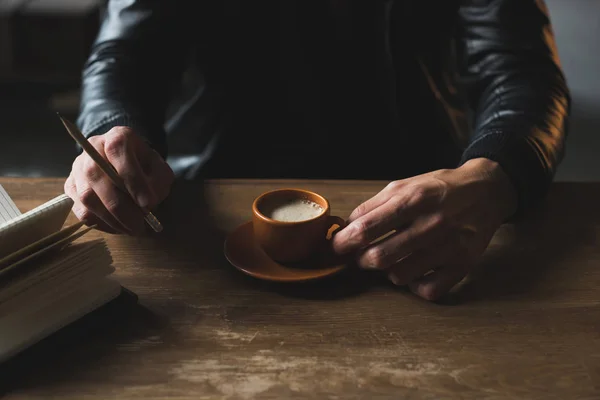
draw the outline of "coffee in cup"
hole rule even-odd
[[[327,243],[327,234],[334,225],[343,226],[344,222],[340,217],[330,216],[330,206],[328,200],[316,193],[301,189],[279,189],[264,193],[255,199],[252,206],[253,214],[253,228],[255,239],[269,257],[276,261],[290,263],[302,261],[322,250]]]
[[[269,218],[274,220],[286,222],[298,222],[308,220],[316,217],[323,213],[324,209],[321,205],[308,199],[292,197],[288,199],[280,199],[276,198],[272,199],[265,199],[260,211],[264,215]]]

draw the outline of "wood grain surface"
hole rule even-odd
[[[600,243],[598,237],[600,218],[600,183],[556,183],[542,209],[527,220],[499,230],[478,268],[456,290],[437,304],[421,300],[401,288],[396,288],[379,275],[352,270],[335,277],[309,284],[271,284],[247,277],[228,264],[222,252],[225,234],[250,218],[252,200],[266,190],[283,187],[298,187],[314,190],[330,199],[333,214],[346,218],[355,207],[384,187],[385,182],[331,181],[231,181],[177,182],[169,199],[156,212],[166,230],[140,238],[104,235],[113,254],[118,279],[139,297],[138,305],[118,308],[100,323],[86,319],[87,334],[58,335],[50,344],[32,348],[0,371],[5,399],[59,398],[64,399],[290,399],[313,398],[336,399],[600,399]],[[63,179],[0,179],[23,213],[62,192]]]

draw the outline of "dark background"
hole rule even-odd
[[[56,117],[56,111],[75,121],[78,111],[80,70],[98,27],[104,4],[104,0],[0,0],[0,176],[67,176],[75,154],[74,144]],[[559,52],[573,97],[571,132],[567,142],[567,154],[557,174],[557,180],[580,181],[598,180],[600,176],[600,84],[600,7],[600,0],[547,0],[557,39]]]

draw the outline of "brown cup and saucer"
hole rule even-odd
[[[290,188],[273,190],[262,194],[255,199],[252,205],[253,219],[241,225],[231,232],[225,241],[224,250],[227,260],[236,268],[246,274],[260,279],[279,282],[292,282],[307,281],[327,277],[342,271],[347,265],[342,258],[334,256],[330,249],[330,241],[335,231],[344,225],[344,219],[331,215],[329,201],[319,194],[307,190]]]

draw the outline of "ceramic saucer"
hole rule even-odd
[[[327,255],[319,255],[309,261],[288,266],[279,263],[271,259],[260,247],[254,239],[252,220],[239,226],[228,235],[224,247],[225,256],[232,265],[243,273],[260,279],[279,282],[295,282],[312,280],[327,277],[337,273],[346,268],[346,264]]]

